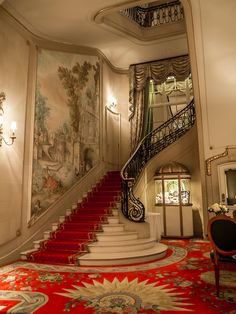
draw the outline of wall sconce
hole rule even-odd
[[[111,110],[115,109],[117,105],[117,100],[112,96],[110,96],[108,101],[109,103],[107,107]]]
[[[7,100],[4,92],[1,92],[0,95],[0,147],[1,147],[3,142],[7,145],[11,145],[13,144],[15,139],[16,139],[15,132],[17,128],[16,127],[16,122],[14,121],[12,121],[11,125],[12,135],[10,137],[10,142],[7,141],[3,135],[3,124],[4,120],[3,117],[4,113],[3,106],[3,101]]]

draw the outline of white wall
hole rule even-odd
[[[10,124],[11,120],[16,120],[18,129],[16,133],[17,137],[13,146],[8,146],[3,143],[0,149],[1,158],[0,159],[0,245],[13,239],[19,235],[21,231],[21,221],[23,213],[22,203],[23,169],[24,147],[24,137],[25,127],[24,123],[26,111],[27,83],[29,51],[29,46],[26,40],[14,29],[13,25],[7,23],[4,14],[0,14],[0,68],[0,92],[5,92],[7,100],[3,102],[4,116],[4,134],[7,138],[10,134]]]
[[[107,162],[116,170],[120,170],[129,157],[130,149],[130,127],[128,119],[129,97],[129,80],[128,73],[124,72],[118,72],[114,70],[105,62],[103,62],[103,96],[104,116],[106,128],[104,136],[104,157]],[[116,107],[112,110],[117,114],[113,114],[108,110],[106,114],[105,106],[109,106],[109,103],[112,96],[116,99],[117,103]],[[119,135],[120,137],[120,144],[119,141]]]
[[[200,164],[200,170],[202,194],[202,205],[204,225],[205,232],[207,229],[208,215],[207,208],[211,203],[212,188],[218,186],[218,177],[214,181],[212,175],[209,177],[206,172],[208,158],[215,158],[224,152],[227,146],[233,147],[236,143],[235,138],[236,127],[234,114],[235,110],[236,95],[234,91],[236,80],[235,72],[236,68],[236,48],[235,37],[236,21],[233,16],[236,6],[236,2],[233,0],[226,1],[222,0],[181,0],[184,7],[191,63],[195,102],[196,106]],[[214,202],[220,198],[218,194]]]
[[[236,44],[235,40],[236,34],[236,20],[233,15],[236,10],[236,0],[230,0],[226,1],[222,0],[191,0],[193,15],[193,19],[194,37],[200,89],[200,102],[202,114],[204,142],[205,159],[222,152],[226,146],[236,144],[235,133],[236,135],[235,111],[236,95],[235,91],[236,81]]]

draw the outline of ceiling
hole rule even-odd
[[[188,50],[186,37],[185,33],[169,36],[165,36],[147,41],[135,38],[129,34],[104,23],[104,18],[124,7],[145,3],[145,1],[136,1],[122,2],[119,0],[66,0],[4,0],[0,0],[2,6],[32,33],[42,38],[75,45],[91,47],[99,49],[106,57],[114,67],[121,69],[127,69],[130,64],[138,63],[186,54]],[[157,35],[160,31],[156,28]],[[98,20],[97,16],[102,16]]]

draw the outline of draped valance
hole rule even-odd
[[[139,141],[141,140],[141,132],[143,120],[144,104],[144,92],[148,78],[154,80],[154,84],[160,84],[166,81],[168,76],[175,76],[176,80],[184,80],[191,74],[190,60],[188,55],[184,56],[176,57],[168,59],[161,60],[140,64],[135,65],[131,65],[129,70],[130,78],[130,92],[129,96],[130,108],[130,114],[129,119],[131,122],[131,134],[132,148],[134,149]]]

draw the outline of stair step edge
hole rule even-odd
[[[118,227],[122,227],[126,225],[122,223],[109,223],[107,224],[102,224],[102,228],[104,226],[109,228]]]
[[[20,252],[20,258],[24,260],[28,260],[27,259],[28,254],[30,254],[38,251],[38,249],[31,249],[26,251]]]
[[[38,240],[34,240],[33,243],[40,243],[46,240],[44,239],[40,239]]]
[[[87,246],[97,247],[99,246],[104,247],[113,245],[114,246],[118,246],[125,245],[123,246],[130,245],[138,245],[154,242],[156,242],[156,239],[154,238],[150,238],[148,239],[141,239],[129,240],[111,241],[97,241],[90,244]],[[147,240],[145,241],[143,240]]]
[[[116,259],[131,258],[145,256],[150,255],[154,255],[160,252],[167,250],[168,247],[166,245],[162,244],[158,244],[158,246],[159,247],[155,246],[152,248],[141,250],[134,251],[130,252],[124,252],[120,253],[120,252],[110,254],[109,252],[103,253],[88,253],[78,258],[79,259],[89,259],[87,260],[96,259],[106,259],[111,260]]]
[[[59,223],[61,223],[65,222],[66,218],[66,217],[64,214],[63,216],[59,216]]]
[[[139,234],[135,231],[124,231],[112,232],[102,231],[104,232],[96,233],[96,235],[101,236],[107,236],[116,234],[117,235],[135,235]]]

